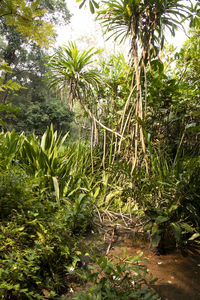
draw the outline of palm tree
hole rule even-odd
[[[67,93],[72,108],[74,100],[78,99],[82,101],[84,98],[87,99],[88,93],[89,90],[97,88],[101,81],[101,77],[98,70],[90,67],[94,62],[93,58],[100,50],[95,51],[93,47],[88,50],[80,51],[75,43],[69,42],[68,46],[62,46],[51,58],[48,64],[50,71],[47,76],[51,83],[50,86],[52,87],[56,86],[60,90]]]
[[[146,100],[147,93],[146,72],[147,65],[151,71],[151,59],[157,57],[159,50],[163,47],[164,39],[164,28],[168,28],[174,36],[176,30],[180,23],[180,18],[182,19],[186,17],[189,12],[189,8],[181,4],[182,0],[108,0],[102,1],[104,7],[98,11],[98,18],[105,27],[110,36],[115,36],[115,39],[121,38],[121,43],[127,36],[130,40],[130,55],[131,65],[134,68],[132,84],[130,88],[130,93],[123,111],[121,121],[121,134],[123,138],[125,127],[128,122],[125,118],[126,111],[128,110],[132,99],[134,106],[131,113],[128,113],[128,118],[131,118],[135,120],[131,135],[134,140],[134,152],[132,155],[132,172],[136,166],[138,155],[138,146],[140,141],[143,153],[146,154],[144,132],[141,124],[144,119],[144,104]],[[137,89],[133,100],[133,91],[135,89]],[[146,160],[146,168],[148,171],[148,165]]]
[[[75,43],[69,41],[69,45],[61,47],[51,58],[48,64],[50,68],[50,72],[47,74],[47,78],[50,82],[50,87],[56,87],[63,92],[66,92],[72,108],[74,100],[78,101],[89,116],[102,127],[106,130],[113,132],[113,130],[107,127],[100,122],[91,111],[89,106],[93,105],[92,104],[89,97],[96,92],[103,84],[103,79],[100,71],[96,68],[91,67],[94,63],[93,57],[102,50],[97,50],[95,51],[93,47],[86,51],[87,50],[80,51]],[[118,132],[114,132],[116,135],[121,136]]]
[[[96,116],[98,97],[98,91],[100,87],[102,91],[103,81],[102,76],[97,68],[93,68],[94,60],[94,56],[100,52],[100,50],[94,50],[94,47],[87,50],[80,51],[75,43],[71,42],[66,46],[62,46],[51,58],[48,64],[50,71],[47,76],[50,82],[50,87],[56,87],[64,93],[66,93],[72,108],[75,100],[79,102],[86,113],[88,114],[92,121],[91,126],[91,157],[92,153],[93,138],[98,136],[97,129],[97,124],[101,126],[104,130],[105,135],[105,130],[111,132],[111,133],[121,137],[121,135],[113,130],[104,125]]]

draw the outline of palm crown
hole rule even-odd
[[[71,42],[66,46],[62,46],[51,58],[48,64],[51,70],[51,71],[48,75],[48,79],[50,79],[51,87],[56,86],[62,91],[66,91],[72,102],[75,99],[86,97],[88,90],[91,89],[97,88],[101,81],[101,76],[98,70],[90,66],[94,63],[94,59],[95,54],[99,53],[99,50],[94,50],[94,47],[87,50],[80,51],[75,43]]]

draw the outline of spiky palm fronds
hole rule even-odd
[[[62,46],[51,58],[48,64],[51,71],[46,75],[50,81],[50,86],[53,87],[55,86],[62,91],[66,91],[72,102],[76,99],[79,98],[80,94],[85,95],[89,88],[97,88],[101,81],[101,77],[99,71],[93,67],[94,60],[94,56],[100,52],[100,50],[94,50],[93,47],[88,50],[79,50],[77,46],[74,42],[69,42],[68,46]]]

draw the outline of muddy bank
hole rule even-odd
[[[131,257],[143,252],[143,258],[149,259],[145,264],[147,265],[149,272],[153,274],[154,277],[158,279],[154,287],[160,296],[162,300],[196,300],[200,299],[200,250],[192,248],[190,249],[184,249],[184,252],[180,249],[167,254],[158,256],[149,251],[149,244],[143,240],[143,242],[130,236],[120,234],[110,250],[109,257],[113,257],[116,255],[120,257],[124,257],[124,253],[123,249],[125,249]]]

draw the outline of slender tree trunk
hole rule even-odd
[[[92,171],[92,174],[94,172],[94,168],[93,153],[93,145],[94,131],[94,123],[92,119],[91,130],[91,139],[90,143],[91,155]]]
[[[137,20],[132,20],[131,27],[132,44],[131,51],[131,55],[133,59],[136,85],[136,90],[135,111],[135,135],[134,133],[135,143],[134,156],[132,159],[133,165],[132,163],[132,168],[131,172],[133,173],[134,170],[136,166],[138,159],[138,151],[139,141],[141,144],[142,150],[144,154],[145,158],[146,170],[148,173],[148,165],[146,155],[146,150],[144,134],[143,129],[140,123],[143,119],[144,118],[143,105],[142,89],[141,82],[141,68],[139,62],[140,60],[138,56],[138,52],[137,29]]]
[[[141,85],[140,74],[139,65],[138,52],[137,37],[136,33],[137,27],[137,22],[136,20],[132,20],[131,27],[132,44],[131,51],[131,55],[133,59],[134,64],[134,68],[136,84],[136,91],[135,110],[135,135],[134,133],[135,139],[135,143],[134,156],[132,162],[133,162],[132,167],[131,174],[134,170],[138,159],[138,146],[139,132],[139,128],[138,117],[140,117],[141,111],[140,104],[141,98],[140,100],[141,89]]]

